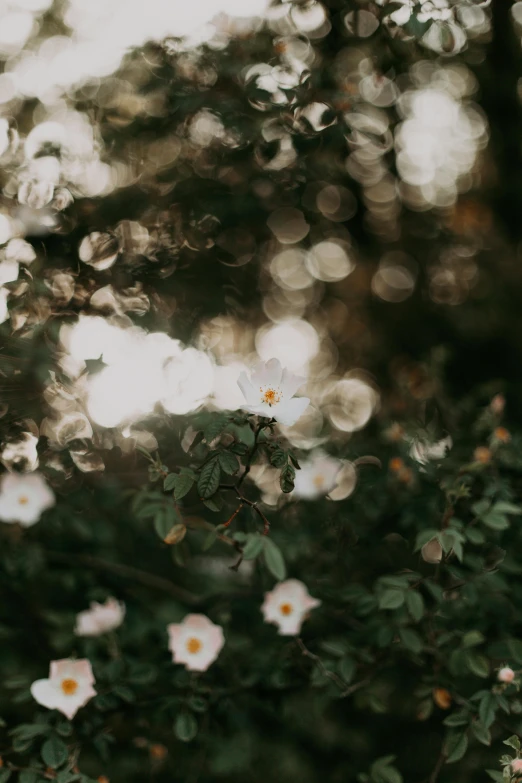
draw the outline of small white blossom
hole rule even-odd
[[[439,460],[444,458],[446,454],[452,447],[453,443],[451,437],[446,437],[434,443],[425,440],[417,439],[413,441],[408,454],[419,463],[423,465],[432,460]]]
[[[55,709],[63,713],[68,719],[72,719],[78,710],[97,694],[93,686],[95,682],[90,662],[86,659],[75,660],[71,659],[62,659],[51,662],[49,678],[38,680],[32,683],[30,691],[33,697],[39,704],[49,709]]]
[[[261,609],[266,623],[272,623],[278,626],[280,635],[289,636],[299,635],[303,621],[307,618],[311,609],[320,605],[321,601],[310,596],[306,587],[303,583],[295,579],[290,579],[280,583],[271,591],[266,593]]]
[[[91,602],[90,609],[79,613],[76,619],[75,634],[79,636],[97,636],[106,633],[115,629],[122,624],[125,614],[125,605],[112,598],[108,598],[104,605],[96,602]]]
[[[311,453],[309,459],[301,462],[301,469],[296,471],[295,486],[292,496],[299,499],[312,500],[328,494],[337,485],[337,478],[343,464],[341,461],[330,456],[319,450]]]
[[[267,362],[260,362],[252,369],[250,380],[245,372],[240,373],[238,383],[247,403],[241,406],[243,410],[269,418],[273,418],[282,424],[290,426],[296,422],[308,407],[310,400],[304,397],[294,398],[295,393],[305,380],[283,368],[278,359],[272,359]]]
[[[169,649],[173,656],[173,662],[185,665],[186,669],[196,671],[205,671],[215,661],[224,644],[224,637],[222,627],[213,623],[207,616],[200,614],[188,614],[180,624],[170,624],[167,628],[169,639]]]
[[[30,474],[5,473],[0,480],[0,520],[10,523],[17,522],[26,527],[30,527],[38,521],[45,510],[55,505],[55,496],[40,473],[35,472]]]

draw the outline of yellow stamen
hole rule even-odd
[[[192,637],[187,640],[186,646],[187,650],[191,654],[196,654],[202,649],[202,644],[200,640],[194,637]]]
[[[325,477],[323,475],[319,474],[320,475],[316,475],[313,479],[313,482],[314,486],[318,489],[322,489],[324,485],[325,481]]]
[[[275,404],[279,403],[283,395],[280,391],[272,388],[268,388],[264,390],[260,387],[261,397],[261,401],[269,405],[270,407]]]
[[[67,678],[61,682],[61,689],[65,695],[73,695],[76,691],[78,687],[78,684],[76,680]]]
[[[289,616],[293,611],[293,606],[289,603],[285,603],[280,606],[280,610],[281,614],[285,616]]]
[[[29,498],[26,496],[20,496],[18,500],[19,504],[21,505],[25,505],[29,502]]]

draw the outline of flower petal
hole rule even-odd
[[[255,390],[251,382],[244,371],[239,376],[237,383],[246,400],[248,404],[255,404],[259,399],[259,394],[256,394]]]
[[[296,392],[303,384],[306,380],[306,378],[301,376],[296,375],[284,368],[282,375],[281,384],[281,390],[285,399],[289,399],[294,396]]]
[[[56,709],[59,701],[59,694],[56,688],[49,679],[41,679],[32,683],[30,690],[33,697],[37,702],[39,704],[49,709]]]
[[[299,398],[294,398],[285,402],[283,402],[273,408],[273,414],[272,414],[277,421],[284,425],[290,426],[296,423],[308,406],[310,402],[309,398],[303,397]]]

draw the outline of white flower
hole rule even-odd
[[[5,473],[0,480],[0,520],[11,523],[18,522],[25,527],[30,527],[38,521],[45,510],[55,505],[55,496],[40,473],[35,472],[30,474]]]
[[[512,683],[515,678],[515,672],[509,667],[504,667],[499,670],[498,675],[498,680],[505,683]]]
[[[170,624],[167,628],[169,639],[169,647],[175,663],[185,664],[186,669],[196,671],[205,671],[217,657],[224,644],[224,637],[222,627],[213,623],[207,616],[200,614],[188,614],[180,624]]]
[[[295,486],[292,496],[296,498],[311,500],[326,495],[336,486],[337,478],[343,463],[339,460],[332,457],[317,449],[316,451],[311,453],[309,459],[301,462],[301,469],[296,471]]]
[[[250,380],[245,372],[240,373],[238,384],[246,400],[246,404],[241,406],[243,410],[269,418],[273,418],[285,425],[293,425],[300,418],[311,401],[306,397],[294,398],[294,394],[306,379],[295,375],[283,368],[278,359],[270,359],[267,363],[260,362],[252,369]]]
[[[408,454],[419,463],[423,465],[432,460],[438,460],[442,459],[446,456],[446,452],[452,448],[453,443],[451,437],[446,437],[434,443],[425,440],[417,439],[413,441]]]
[[[421,549],[421,555],[424,561],[428,563],[436,564],[441,562],[443,554],[442,546],[437,539],[433,538],[425,544]]]
[[[108,598],[104,605],[96,602],[91,602],[90,609],[79,613],[76,619],[75,634],[79,636],[97,636],[113,630],[122,624],[125,614],[125,605],[112,598]]]
[[[67,659],[51,661],[49,678],[35,681],[31,686],[31,694],[39,704],[49,709],[56,709],[63,713],[68,719],[72,719],[78,710],[86,704],[97,693],[93,687],[94,679],[90,662],[86,659],[77,660]]]
[[[265,621],[279,626],[279,635],[294,636],[299,634],[303,623],[311,609],[320,605],[321,601],[310,596],[306,587],[303,583],[295,579],[290,579],[280,583],[271,591],[265,594],[265,599],[261,608]]]

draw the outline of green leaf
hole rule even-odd
[[[507,645],[511,656],[515,661],[517,663],[522,664],[522,641],[515,639],[507,639]]]
[[[171,473],[166,476],[164,480],[163,487],[164,491],[169,491],[173,490],[176,484],[177,479],[177,475],[175,473]]]
[[[221,468],[226,474],[231,475],[237,473],[240,467],[239,461],[235,455],[227,451],[219,452],[218,458]]]
[[[461,733],[452,733],[448,734],[445,743],[446,763],[453,763],[462,759],[466,752],[468,745],[467,733],[463,732]]]
[[[18,783],[37,783],[37,773],[31,770],[24,770],[19,773]]]
[[[283,468],[287,463],[288,459],[287,452],[281,448],[277,447],[270,455],[270,461],[273,466],[277,468]]]
[[[246,544],[243,550],[243,560],[251,560],[256,558],[263,550],[263,537],[258,533],[253,533],[255,534],[250,534]]]
[[[229,422],[229,416],[221,414],[213,414],[211,420],[205,427],[203,432],[204,438],[207,444],[211,443],[216,438],[223,432]]]
[[[418,654],[423,649],[423,642],[421,637],[415,630],[408,628],[399,628],[399,636],[403,645],[413,653]]]
[[[223,509],[224,503],[222,496],[217,492],[212,497],[202,500],[203,504],[210,510],[214,512],[218,512]]]
[[[516,505],[509,502],[501,501],[497,501],[494,505],[492,510],[497,513],[505,514],[522,515],[522,507]]]
[[[57,775],[56,779],[57,783],[72,783],[72,782],[80,779],[81,775],[77,773],[74,773],[70,771],[62,771]]]
[[[42,759],[46,765],[54,769],[55,769],[64,763],[68,758],[68,750],[65,744],[60,738],[55,735],[53,735],[44,743],[41,749],[41,755]]]
[[[179,520],[179,516],[173,507],[173,509],[163,508],[159,510],[154,519],[154,528],[159,538],[163,541],[165,539],[175,523]]]
[[[424,613],[424,601],[421,594],[417,590],[409,589],[405,595],[406,605],[410,614],[415,621],[420,621]]]
[[[21,739],[30,739],[34,737],[49,733],[51,727],[47,724],[20,724],[9,733]]]
[[[380,596],[378,605],[381,610],[391,610],[396,609],[402,606],[405,600],[405,594],[403,591],[396,589],[390,589],[384,591]]]
[[[481,519],[484,525],[494,530],[501,531],[509,528],[510,524],[508,518],[503,514],[499,514],[491,510],[482,516]]]
[[[12,772],[10,769],[4,768],[5,769],[0,769],[0,783],[6,783],[6,782],[10,777]]]
[[[486,640],[482,633],[476,630],[472,630],[465,634],[462,638],[461,646],[464,648],[468,648],[482,644]]]
[[[354,676],[356,669],[356,664],[353,658],[349,656],[344,656],[340,661],[338,665],[338,669],[339,673],[343,679],[346,683],[350,683]]]
[[[443,720],[443,724],[448,727],[456,727],[466,725],[470,722],[470,716],[468,712],[464,710],[460,710],[453,713]]]
[[[198,729],[197,721],[194,715],[189,712],[180,712],[176,718],[174,729],[174,733],[178,739],[184,742],[190,742],[197,735]]]
[[[487,692],[480,701],[479,710],[479,717],[485,728],[489,728],[493,723],[495,719],[495,715],[497,708],[496,700],[491,692]]]
[[[191,489],[195,481],[194,477],[188,474],[180,473],[176,478],[174,489],[174,496],[176,500],[181,500]]]
[[[293,491],[294,487],[295,473],[295,469],[290,465],[286,465],[281,472],[280,477],[280,487],[284,493],[289,493]]]
[[[489,661],[485,656],[474,651],[470,650],[465,657],[467,667],[477,676],[480,677],[485,678],[489,676]]]
[[[491,779],[497,783],[503,783],[504,778],[502,773],[500,771],[496,770],[485,770],[486,774],[488,774]]]
[[[508,738],[508,739],[503,741],[503,745],[504,744],[510,747],[511,747],[518,752],[519,751],[521,746],[519,737],[517,735],[513,735]]]
[[[439,530],[435,529],[426,529],[418,533],[416,537],[414,551],[418,551],[427,543],[433,539],[438,537]]]
[[[276,579],[280,581],[284,580],[286,575],[286,568],[283,556],[279,548],[267,535],[262,538],[263,544],[265,562],[268,569]]]
[[[480,530],[474,527],[470,527],[465,530],[467,540],[476,545],[480,545],[484,543],[486,539],[484,533]]]
[[[197,486],[201,499],[206,499],[214,495],[218,488],[220,480],[220,465],[218,459],[214,457],[202,467]]]
[[[479,721],[474,721],[471,725],[472,730],[474,735],[479,742],[487,746],[491,745],[491,734],[489,730]]]

